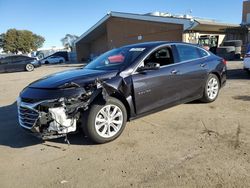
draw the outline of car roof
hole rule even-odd
[[[167,44],[170,42],[162,41],[154,41],[152,42],[148,42],[133,44],[124,46],[124,47],[133,48],[148,47],[156,47],[160,45]]]
[[[197,44],[194,44],[182,42],[177,42],[161,41],[154,41],[152,42],[148,42],[133,44],[124,46],[124,47],[131,48],[146,48],[144,47],[148,48],[146,47],[150,48],[154,48],[158,46],[164,45],[167,44],[165,45],[170,44],[168,45],[173,44],[182,44],[194,46],[198,47]]]

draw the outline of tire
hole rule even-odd
[[[34,65],[29,63],[29,64],[26,65],[25,68],[26,71],[30,72],[34,70]]]
[[[63,63],[63,60],[60,60],[59,62],[60,64]]]
[[[203,97],[201,99],[202,102],[209,103],[214,102],[217,98],[219,94],[220,88],[220,82],[218,78],[215,74],[209,74],[208,78],[206,82],[203,94]]]
[[[106,143],[111,141],[119,137],[123,131],[125,127],[127,119],[127,112],[125,107],[122,102],[115,98],[111,97],[110,98],[109,97],[105,103],[105,104],[98,103],[98,102],[94,104],[90,107],[89,111],[84,114],[83,117],[82,124],[84,132],[89,139],[95,143],[100,144]],[[117,116],[113,121],[112,118],[107,117],[108,115],[107,111],[109,111],[109,113],[110,117],[112,117],[112,113],[115,113],[113,117]],[[115,111],[116,108],[116,112]]]
[[[47,61],[45,61],[45,64],[49,64],[49,62]]]

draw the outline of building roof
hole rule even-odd
[[[193,30],[206,31],[215,32],[219,32],[223,31],[228,28],[232,28],[241,26],[239,24],[235,24],[219,22],[218,21],[205,19],[195,18],[195,21],[199,24],[197,25],[191,29]]]
[[[155,22],[166,23],[179,24],[183,25],[183,27],[184,31],[195,30],[207,31],[211,31],[218,32],[229,27],[237,27],[240,25],[225,23],[217,22],[213,20],[207,20],[189,17],[187,18],[183,17],[167,16],[157,16],[150,14],[144,14],[146,15],[129,13],[117,12],[110,12],[88,30],[84,33],[77,39],[75,43],[76,43],[87,37],[85,42],[91,41],[92,40],[99,34],[101,34],[105,32],[105,24],[108,19],[112,17],[131,19],[138,20]]]
[[[159,22],[164,23],[168,23],[179,24],[183,25],[184,29],[185,30],[192,27],[194,23],[188,19],[178,18],[163,17],[157,16],[148,15],[134,14],[130,13],[114,12],[110,12],[106,15],[93,26],[79,37],[76,41],[75,43],[79,42],[81,40],[87,36],[88,36],[89,40],[91,40],[95,34],[95,33],[99,32],[97,33],[101,32],[101,30],[105,29],[105,22],[111,17],[124,18],[128,19],[132,19],[146,21]]]

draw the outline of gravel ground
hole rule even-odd
[[[216,102],[209,104],[204,104],[197,102],[181,105],[128,123],[124,133],[116,140],[110,143],[102,145],[93,145],[80,133],[68,136],[71,144],[67,145],[63,139],[42,142],[38,139],[22,131],[18,126],[15,100],[20,92],[28,83],[46,75],[63,70],[79,67],[79,65],[64,65],[44,66],[31,73],[25,72],[18,73],[0,74],[0,183],[0,187],[26,187],[100,187],[104,188],[117,187],[214,187],[218,188],[225,187],[250,187],[250,77],[242,69],[242,62],[228,62],[228,81],[226,86],[222,89],[219,97]]]

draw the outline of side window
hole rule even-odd
[[[180,61],[187,61],[195,59],[200,58],[202,57],[199,52],[198,50],[199,49],[193,46],[187,45],[176,45],[177,51],[178,52]]]
[[[144,66],[149,63],[157,63],[161,65],[159,66],[163,66],[167,65],[175,63],[174,62],[172,53],[171,48],[167,47],[165,47],[160,49],[159,49],[154,52],[147,57],[144,61]]]
[[[204,57],[208,55],[208,51],[207,53],[206,51],[199,48],[197,48],[198,51],[201,57]]]
[[[29,57],[23,56],[17,56],[13,57],[13,62],[11,63],[18,63],[29,59]]]

